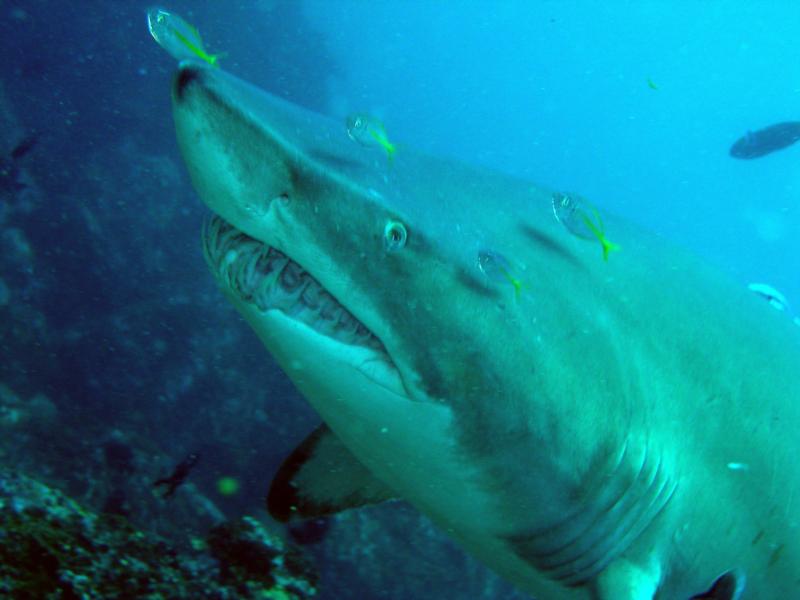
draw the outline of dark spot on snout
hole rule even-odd
[[[180,100],[183,99],[184,94],[192,83],[199,81],[201,75],[200,73],[200,69],[192,65],[188,65],[180,68],[180,69],[174,81],[174,93],[176,98]]]

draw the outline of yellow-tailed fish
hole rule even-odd
[[[346,126],[348,135],[351,139],[364,146],[371,147],[380,147],[386,152],[387,158],[391,161],[394,157],[396,150],[396,146],[389,140],[382,122],[378,119],[366,114],[354,114],[347,117]]]
[[[155,7],[148,10],[147,15],[148,28],[152,36],[160,46],[166,50],[172,57],[179,61],[190,59],[199,59],[213,66],[217,66],[217,62],[222,55],[218,54],[209,54],[205,49],[198,30],[180,17],[161,8]]]
[[[515,298],[519,298],[522,290],[525,286],[524,282],[515,274],[515,270],[507,258],[496,252],[489,250],[481,250],[478,254],[478,266],[482,273],[490,280],[494,282],[506,282],[511,283],[515,291]]]
[[[597,240],[601,243],[604,261],[608,261],[609,253],[620,250],[620,246],[612,242],[606,238],[604,226],[598,209],[586,200],[574,194],[564,194],[556,191],[552,197],[554,214],[557,220],[564,225],[566,229],[576,237],[587,240]]]

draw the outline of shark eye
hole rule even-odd
[[[387,222],[384,231],[384,242],[387,250],[392,251],[396,251],[401,249],[405,246],[407,239],[407,231],[404,225],[398,221],[391,220]]]

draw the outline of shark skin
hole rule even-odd
[[[612,216],[604,215],[606,230],[623,249],[604,264],[599,245],[572,237],[554,218],[549,189],[487,170],[401,148],[389,166],[382,155],[348,141],[344,125],[284,102],[220,70],[184,62],[173,82],[173,109],[178,141],[195,188],[209,208],[253,244],[270,246],[297,263],[380,342],[349,345],[282,309],[260,307],[232,284],[236,251],[206,251],[221,287],[343,447],[392,495],[409,501],[487,565],[539,600],[680,600],[694,597],[759,599],[800,598],[800,341],[797,329],[758,297],[679,249]],[[480,272],[478,255],[488,250],[506,257],[523,285],[521,292]]]

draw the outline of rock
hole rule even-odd
[[[260,585],[275,586],[303,598],[313,596],[315,592],[316,575],[309,561],[296,549],[286,550],[284,541],[270,533],[255,519],[246,516],[236,521],[223,523],[213,528],[210,532],[207,541],[211,555],[218,560],[223,580],[245,580]]]
[[[79,598],[90,600],[112,598],[169,599],[302,599],[316,596],[316,578],[306,561],[296,559],[297,550],[289,550],[281,540],[270,535],[253,518],[217,527],[209,545],[217,562],[204,550],[179,551],[156,536],[135,529],[124,518],[100,516],[86,509],[60,492],[24,475],[8,470],[0,470],[0,596],[24,599]]]

